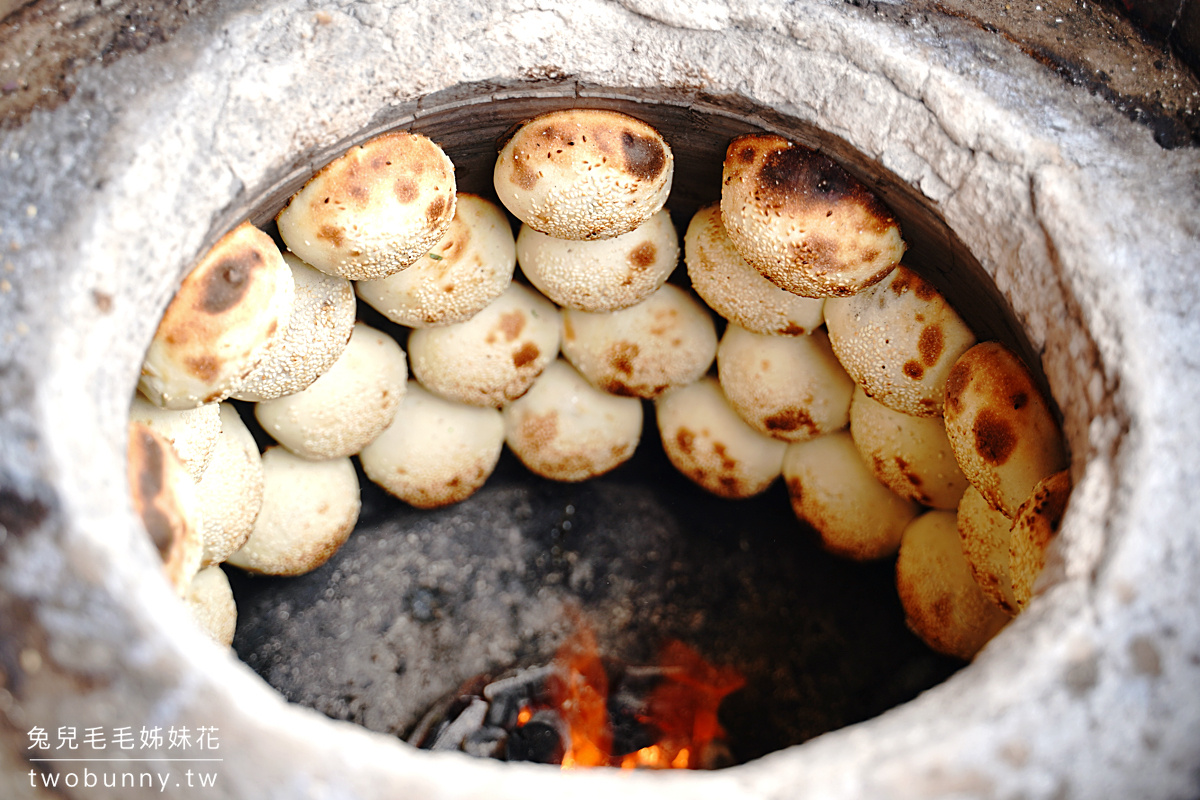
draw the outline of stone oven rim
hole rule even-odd
[[[958,73],[978,50],[996,47],[979,32],[963,31],[961,39],[936,44],[952,51],[939,76],[946,86],[925,86],[924,109],[966,92],[1029,147],[987,140],[983,124],[949,131],[946,146],[978,158],[977,173],[967,173],[966,190],[983,191],[987,173],[1010,180],[1001,199],[1037,207],[1022,218],[1033,227],[1017,240],[1022,253],[1058,270],[1060,288],[1079,296],[1080,313],[1096,326],[1102,386],[1089,396],[1086,387],[1074,387],[1077,398],[1096,402],[1071,444],[1085,446],[1096,455],[1076,465],[1077,477],[1091,498],[1065,530],[1076,550],[1068,552],[1065,580],[1050,591],[1040,608],[1005,633],[1005,641],[1023,640],[1031,646],[1023,656],[990,649],[968,673],[877,720],[775,755],[702,784],[690,776],[589,781],[588,795],[604,786],[649,795],[667,785],[700,796],[767,796],[804,777],[815,793],[852,796],[868,789],[897,796],[910,773],[920,776],[928,794],[948,787],[936,780],[1037,788],[1048,773],[1077,787],[1100,786],[1103,774],[1164,797],[1192,779],[1180,769],[1148,784],[1118,767],[1089,779],[1083,769],[1095,763],[1083,758],[1079,764],[1054,766],[1056,758],[1083,745],[1086,731],[1080,720],[1099,705],[1122,709],[1124,689],[1162,700],[1184,685],[1186,646],[1195,645],[1197,631],[1176,629],[1176,643],[1165,643],[1163,626],[1178,623],[1160,606],[1149,607],[1146,596],[1169,596],[1178,589],[1130,588],[1116,559],[1138,543],[1150,548],[1164,542],[1148,534],[1150,523],[1131,523],[1129,505],[1143,509],[1155,488],[1179,491],[1194,461],[1151,471],[1139,483],[1126,471],[1141,466],[1145,450],[1162,443],[1162,420],[1144,396],[1155,364],[1179,362],[1179,331],[1144,340],[1148,354],[1131,354],[1087,285],[1080,263],[1099,254],[1101,247],[1083,240],[1097,233],[1102,243],[1155,236],[1145,253],[1109,255],[1099,266],[1101,293],[1117,288],[1145,288],[1137,281],[1121,284],[1110,272],[1119,256],[1157,278],[1164,269],[1147,263],[1157,257],[1195,254],[1196,232],[1179,223],[1179,212],[1137,233],[1119,214],[1138,202],[1152,203],[1140,172],[1147,168],[1180,170],[1170,183],[1184,209],[1196,209],[1196,195],[1181,189],[1199,170],[1194,155],[1158,153],[1123,120],[1090,107],[1072,112],[1073,98],[1049,91],[1031,66],[1006,77],[1032,94],[1049,93],[1063,131],[1036,128],[1046,111],[1008,108],[988,100],[989,80]],[[144,240],[115,244],[114,234],[97,226],[122,220],[121,198],[51,199],[67,181],[68,162],[55,175],[30,181],[20,167],[6,164],[0,176],[20,190],[4,204],[19,220],[26,208],[41,208],[44,222],[17,224],[22,274],[14,281],[23,306],[4,305],[6,334],[47,335],[27,352],[7,354],[10,375],[0,389],[6,443],[1,465],[8,541],[3,577],[5,610],[22,609],[30,624],[15,624],[13,640],[43,652],[43,672],[6,687],[27,715],[56,713],[67,723],[65,707],[43,693],[61,690],[78,705],[100,714],[122,692],[141,695],[145,719],[213,707],[244,730],[271,731],[278,739],[248,744],[248,753],[228,768],[237,793],[286,796],[287,746],[298,746],[308,734],[330,739],[332,747],[306,765],[303,774],[316,784],[334,780],[343,758],[355,773],[341,790],[346,796],[382,796],[382,787],[408,781],[413,787],[431,786],[432,775],[453,771],[458,782],[435,796],[468,796],[499,774],[487,767],[399,752],[371,736],[282,705],[224,655],[198,647],[178,611],[160,606],[165,587],[136,579],[151,562],[147,549],[117,561],[115,545],[137,547],[129,508],[114,508],[104,500],[117,479],[80,476],[69,445],[99,435],[103,452],[85,461],[113,469],[119,462],[120,398],[132,392],[131,362],[77,374],[70,370],[95,354],[61,323],[89,306],[98,342],[117,342],[118,322],[104,316],[106,303],[121,313],[132,306],[161,308],[203,234],[191,232],[168,246],[148,246],[146,252],[162,258],[147,287],[109,294],[122,258],[135,253]],[[838,45],[819,36],[834,31],[861,44],[874,36],[905,41],[931,60],[940,56],[918,35],[810,3],[813,20],[778,19],[759,8],[760,17],[744,26],[793,58],[836,59],[847,70],[846,44]],[[151,108],[143,98],[114,113],[104,100],[86,97],[5,136],[5,144],[30,159],[45,132],[79,125],[76,115],[82,109],[110,125],[98,139],[106,155],[120,155],[141,166],[154,162],[129,138],[131,128],[170,130],[169,110]],[[1063,712],[1069,733],[1049,740],[1034,737],[1008,778],[994,770],[996,749],[1038,715],[1000,682],[1009,674],[1049,708]],[[245,187],[262,185],[234,155],[239,142],[225,142],[227,160],[205,200],[210,225],[230,213]],[[280,21],[302,30],[311,14],[287,2],[230,16],[229,51],[235,53],[256,20]],[[113,627],[137,645],[116,656],[90,641],[77,627],[97,619],[83,604],[90,596],[118,615]],[[135,59],[95,79],[98,89],[131,77],[155,100],[175,99],[194,89],[184,79],[152,89]],[[982,262],[1013,293],[1013,265],[1001,257],[1005,244],[971,233]],[[639,33],[661,35],[678,47],[696,46],[704,32],[670,27],[651,19],[627,20]],[[905,64],[869,63],[854,86],[866,91],[890,68],[893,86],[915,76],[899,74]],[[168,46],[186,59],[213,54],[196,31]],[[832,127],[843,125],[850,110],[792,108]],[[910,176],[927,195],[941,191],[936,172],[909,165]],[[1182,702],[1168,731],[1195,730],[1200,713]],[[611,65],[592,52],[571,55],[580,62],[579,74],[597,76]],[[1098,186],[1119,187],[1130,195],[1106,208],[1087,194]],[[1078,201],[1098,214],[1074,227],[1064,215],[1069,203]],[[957,192],[941,202],[953,225],[961,227],[965,212]],[[887,155],[868,132],[845,137],[865,152]],[[99,256],[99,264],[61,268],[57,262],[70,254]],[[5,738],[19,760],[23,731],[9,718]],[[61,300],[64,310],[39,318],[31,307],[48,298]],[[1194,526],[1176,518],[1181,528],[1165,542],[1197,557],[1181,540]],[[69,397],[92,397],[97,405],[71,419]],[[544,772],[519,770],[552,792],[561,779]],[[584,3],[587,13],[625,17],[612,3]],[[546,23],[580,27],[588,23],[582,10]],[[103,168],[103,178],[130,192],[120,167]],[[953,710],[966,695],[985,687],[977,709]],[[1161,307],[1161,298],[1135,296],[1145,315]],[[1182,370],[1180,382],[1191,389],[1200,384],[1194,366]],[[19,572],[41,569],[44,587],[21,579]],[[518,55],[530,69],[544,53],[533,48]],[[769,106],[773,92],[755,85],[748,91]],[[137,322],[134,339],[142,345],[153,325]],[[28,458],[6,444],[32,442],[35,450]],[[782,42],[772,25],[792,24],[791,38]],[[961,724],[965,731],[956,741],[939,741]],[[1133,320],[1128,333],[1146,333],[1142,318]],[[649,83],[664,76],[638,73],[631,78]],[[348,118],[370,121],[370,115],[351,108]],[[1154,680],[1175,670],[1176,685]],[[1185,429],[1184,443],[1196,443],[1194,427]],[[1142,557],[1149,566],[1161,563],[1153,551]],[[314,135],[312,129],[292,131],[297,140]],[[1119,396],[1121,414],[1103,401]],[[847,781],[834,770],[851,770],[857,776]],[[38,626],[48,626],[44,640],[34,639]],[[1104,123],[1098,132],[1087,129],[1096,117]],[[1195,293],[1195,282],[1177,284]]]

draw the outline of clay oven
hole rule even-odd
[[[812,1],[789,5],[703,3],[684,12],[651,0],[549,4],[463,2],[432,12],[421,3],[312,5],[281,0],[252,7],[218,4],[162,45],[80,74],[73,99],[0,134],[0,427],[0,771],[7,797],[30,797],[31,729],[202,726],[221,730],[215,797],[527,797],[536,795],[678,797],[1193,796],[1197,789],[1200,663],[1200,547],[1189,495],[1196,481],[1200,420],[1192,408],[1200,377],[1191,349],[1199,331],[1200,161],[1194,148],[1166,149],[1101,98],[1067,85],[1012,44],[961,19]],[[241,218],[269,213],[317,167],[354,142],[392,128],[412,128],[493,153],[495,130],[539,106],[594,105],[643,110],[684,154],[748,128],[778,131],[825,148],[873,187],[910,225],[905,232],[953,301],[1039,361],[1063,417],[1076,488],[1045,592],[967,668],[915,699],[873,719],[733,768],[709,774],[561,774],[552,770],[420,753],[390,738],[286,703],[244,665],[201,640],[158,578],[124,486],[124,421],[143,352],[166,303],[195,254]]]

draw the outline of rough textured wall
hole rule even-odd
[[[1071,86],[1007,39],[953,15],[897,15],[889,2],[865,8],[835,2],[674,4],[652,0],[309,4],[286,0],[247,8],[220,4],[161,44],[75,73],[73,98],[0,135],[0,366],[0,670],[0,735],[5,797],[29,796],[28,725],[217,724],[225,733],[220,787],[209,797],[529,797],[538,793],[630,797],[1194,797],[1197,793],[1200,663],[1200,536],[1191,506],[1200,430],[1191,399],[1200,387],[1193,351],[1200,323],[1193,309],[1200,292],[1200,159],[1193,148],[1164,149],[1149,131],[1082,86]],[[583,103],[605,86],[646,92],[665,85],[692,92],[695,101],[730,96],[828,131],[916,188],[974,253],[1027,329],[1066,417],[1078,483],[1062,538],[1063,567],[1040,600],[953,680],[883,717],[718,775],[561,776],[551,771],[416,755],[391,741],[286,705],[226,654],[204,646],[154,575],[154,558],[125,501],[122,430],[142,351],[162,309],[194,253],[269,194],[367,131],[420,124],[423,113],[529,90]]]

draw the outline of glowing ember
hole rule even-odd
[[[605,766],[629,769],[715,768],[732,762],[717,715],[722,699],[745,684],[742,676],[732,669],[713,666],[682,642],[670,642],[662,651],[658,666],[632,666],[601,658],[595,636],[579,615],[575,615],[576,634],[564,644],[551,664],[523,668],[497,678],[487,675],[476,676],[431,709],[407,738],[411,745],[438,751],[457,750],[481,757],[559,765],[564,769]]]
[[[562,761],[562,768],[603,766],[610,764],[612,738],[606,705],[608,693],[608,678],[599,656],[596,640],[590,629],[584,627],[559,650],[556,660],[561,672],[549,684],[549,692],[553,703],[568,728],[571,743]]]
[[[553,709],[557,710],[570,735],[561,764],[563,769],[600,766],[618,766],[622,768],[701,768],[711,745],[721,740],[725,733],[716,716],[722,698],[744,685],[744,679],[734,669],[715,667],[682,642],[672,641],[662,650],[660,677],[635,719],[658,737],[656,743],[626,754],[614,754],[612,726],[609,717],[608,674],[599,654],[594,634],[583,625],[577,634],[565,644],[556,657],[555,674],[548,686]]]

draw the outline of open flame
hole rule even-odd
[[[613,731],[609,713],[609,678],[592,631],[583,624],[557,654],[555,676],[548,686],[552,705],[565,726],[563,769],[614,765],[623,768],[703,768],[713,746],[720,743],[725,733],[716,716],[722,699],[745,684],[742,676],[731,668],[713,666],[682,642],[672,641],[663,648],[659,662],[661,676],[634,716],[644,729],[657,737],[654,743],[628,753],[614,753]],[[531,719],[532,712],[524,708],[517,723]]]

